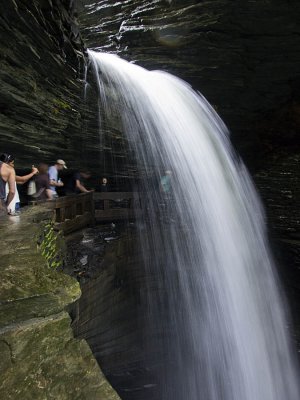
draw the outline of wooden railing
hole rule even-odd
[[[93,193],[91,192],[62,197],[49,201],[45,203],[46,207],[54,210],[54,217],[55,225],[56,229],[61,230],[66,234],[70,233],[77,230],[81,229],[87,226],[91,226],[94,224],[95,220]]]
[[[95,218],[98,223],[110,221],[115,221],[128,219],[132,219],[136,217],[140,214],[141,210],[140,199],[139,194],[134,192],[105,192],[103,193],[94,193],[95,209]]]
[[[84,193],[62,197],[41,203],[37,201],[32,201],[31,204],[41,204],[48,209],[53,209],[53,218],[56,230],[61,230],[66,234],[76,231],[88,226],[93,226],[95,222],[99,223],[112,221],[129,220],[136,218],[141,214],[141,210],[140,197],[138,193],[130,192],[109,192],[101,193],[91,192],[89,193]]]

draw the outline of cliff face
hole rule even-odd
[[[297,50],[300,46],[300,28],[298,23],[300,16],[300,3],[295,1],[282,2],[277,0],[233,2],[229,0],[207,1],[184,0],[158,0],[144,1],[130,0],[122,2],[113,0],[96,1],[80,0],[80,25],[88,47],[115,53],[150,69],[162,69],[175,74],[191,83],[196,90],[200,90],[216,108],[233,133],[233,140],[239,150],[253,164],[253,151],[256,155],[268,152],[273,142],[288,145],[296,141],[299,128],[300,82],[300,56]],[[277,120],[274,125],[271,120]]]
[[[0,287],[0,348],[1,352],[0,369],[1,374],[0,399],[41,399],[72,400],[76,398],[89,400],[93,399],[118,400],[117,396],[102,374],[86,341],[74,339],[70,325],[72,320],[64,308],[79,298],[81,294],[78,281],[58,271],[46,261],[45,256],[51,254],[55,259],[61,246],[61,241],[49,240],[51,233],[49,226],[50,213],[36,206],[23,212],[21,217],[9,217],[5,220],[1,219],[0,229],[2,240],[0,263],[1,280]],[[39,242],[40,250],[36,249]]]
[[[1,57],[0,88],[0,151],[17,154],[17,167],[22,168],[42,160],[50,162],[59,157],[67,160],[71,166],[86,165],[90,168],[100,166],[103,172],[110,172],[113,157],[101,154],[95,104],[95,92],[88,111],[83,101],[85,63],[83,45],[80,35],[74,6],[79,13],[79,24],[81,33],[88,47],[117,53],[150,69],[163,69],[175,74],[191,83],[196,90],[200,90],[216,108],[231,130],[234,143],[250,165],[256,164],[259,155],[264,155],[283,146],[294,146],[300,126],[300,56],[297,50],[300,45],[299,25],[300,5],[295,1],[281,2],[277,0],[259,1],[245,1],[238,5],[228,0],[209,1],[179,0],[124,1],[108,0],[92,2],[88,0],[45,0],[41,1],[9,0],[0,4]],[[116,154],[120,140],[114,134],[110,134],[104,147]],[[118,154],[120,161],[123,154]]]
[[[204,94],[215,107],[232,131],[234,143],[250,165],[256,163],[257,155],[264,155],[283,146],[294,146],[300,127],[300,56],[297,50],[300,45],[300,29],[298,23],[300,15],[300,4],[295,1],[281,2],[277,0],[259,1],[245,1],[238,5],[228,0],[206,1],[184,0],[119,1],[109,0],[93,2],[89,0],[28,1],[20,0],[9,0],[0,6],[1,53],[0,88],[0,150],[16,154],[18,167],[27,167],[42,160],[51,161],[59,157],[66,159],[72,167],[84,162],[91,166],[98,163],[100,154],[97,121],[85,128],[85,117],[91,118],[83,103],[83,81],[85,66],[82,41],[79,33],[74,6],[78,8],[80,28],[87,46],[116,53],[151,69],[164,69],[185,79]],[[109,156],[106,164],[110,167]],[[109,139],[114,142],[114,134]]]
[[[1,59],[0,78],[0,151],[15,154],[17,158],[16,166],[22,168],[41,161],[52,161],[58,158],[69,160],[80,159],[82,145],[81,128],[81,115],[80,111],[82,90],[81,73],[84,69],[84,63],[83,46],[72,8],[72,0],[46,0],[40,1],[8,0],[0,4]]]

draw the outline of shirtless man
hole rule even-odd
[[[0,215],[6,215],[7,213],[7,204],[11,204],[10,203],[13,199],[15,195],[16,179],[15,170],[11,167],[5,163],[0,161]],[[6,183],[8,183],[9,190],[6,201],[5,203],[6,193]]]

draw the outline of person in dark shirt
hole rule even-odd
[[[69,196],[71,194],[75,194],[91,192],[93,190],[89,190],[83,185],[82,180],[85,179],[89,179],[91,176],[90,172],[86,171],[78,171],[74,173],[72,177],[68,183],[66,188],[66,192]]]
[[[52,192],[50,188],[50,182],[48,174],[48,165],[44,163],[40,163],[38,167],[39,173],[34,179],[36,187],[36,193],[35,193],[31,196],[36,200],[44,201],[52,199]]]

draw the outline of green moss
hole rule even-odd
[[[64,253],[64,247],[63,236],[61,231],[58,232],[54,230],[54,222],[50,221],[45,223],[39,236],[37,241],[39,249],[42,255],[46,260],[48,267],[55,269],[59,267],[62,267],[63,263]]]
[[[56,108],[56,109],[65,110],[71,110],[72,108],[67,102],[60,99],[54,99],[53,102]]]

